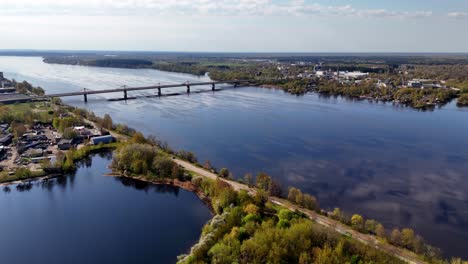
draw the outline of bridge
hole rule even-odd
[[[86,103],[88,100],[88,95],[102,94],[123,92],[124,98],[126,101],[128,97],[127,93],[132,91],[153,90],[158,90],[158,96],[162,96],[162,89],[174,88],[181,87],[186,87],[187,94],[190,94],[191,87],[196,86],[211,86],[211,90],[214,91],[217,84],[232,84],[236,87],[243,84],[248,84],[254,81],[252,80],[235,80],[233,81],[219,81],[203,82],[199,82],[193,83],[187,82],[180,84],[168,84],[151,86],[137,87],[128,87],[124,86],[120,88],[100,90],[92,90],[84,89],[80,91],[63,93],[49,94],[43,96],[31,98],[37,100],[55,98],[55,97],[60,97],[83,96]]]

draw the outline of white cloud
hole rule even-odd
[[[448,16],[452,18],[459,19],[468,18],[468,12],[450,12],[452,13],[448,13]]]
[[[335,16],[378,17],[389,17],[412,18],[427,17],[432,16],[432,11],[417,11],[413,12],[401,11],[395,11],[384,9],[357,9],[350,5],[334,6],[328,6],[315,3],[309,3],[302,0],[291,0],[282,4],[268,0],[152,0],[35,0],[0,0],[0,14],[6,15],[33,14],[47,15],[58,14],[101,15],[143,15],[170,14],[221,15],[228,16],[243,15],[285,15],[304,16],[308,15]]]

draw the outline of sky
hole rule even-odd
[[[83,0],[0,0],[0,49],[94,50],[176,51],[217,52],[468,52],[468,1],[462,0],[279,0]]]

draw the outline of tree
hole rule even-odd
[[[131,142],[134,143],[141,144],[145,144],[147,143],[146,139],[142,133],[140,132],[135,133],[132,137]]]
[[[197,163],[198,160],[197,159],[194,153],[192,152],[182,150],[177,152],[177,156],[184,160],[185,160],[192,163]]]
[[[301,191],[299,189],[292,187],[290,187],[288,193],[288,200],[294,203],[296,202],[296,198]]]
[[[280,197],[282,194],[282,188],[279,182],[275,181],[276,180],[271,180],[271,184],[270,182],[268,192],[273,196]]]
[[[256,178],[256,184],[257,188],[267,191],[269,190],[271,182],[271,177],[265,173],[263,172],[262,172],[258,174]]]
[[[254,184],[253,177],[251,173],[247,173],[246,175],[245,173],[244,180],[245,184],[249,186],[252,186]]]
[[[226,168],[222,168],[219,173],[219,176],[223,178],[229,178],[230,174],[229,170]]]
[[[304,201],[304,194],[303,196],[302,192],[299,192],[297,196],[296,197],[295,203],[300,206],[302,206]]]
[[[109,114],[105,114],[103,120],[102,118],[101,127],[108,130],[111,130],[113,126],[113,121]]]
[[[303,206],[308,209],[318,211],[320,208],[319,203],[318,205],[317,199],[313,196],[308,194],[304,194],[303,199]]]
[[[390,242],[395,245],[397,246],[401,246],[401,232],[397,229],[393,229],[393,231],[391,233],[390,238]]]
[[[213,170],[213,167],[210,161],[208,160],[206,160],[203,166],[206,170],[211,170],[209,171]]]
[[[172,172],[171,175],[173,179],[176,179],[183,180],[184,176],[184,170],[179,165],[174,162],[172,162],[173,164]]]
[[[269,197],[267,192],[261,189],[259,190],[258,190],[253,198],[254,202],[258,207],[263,208],[265,204],[268,200],[268,196]]]
[[[408,228],[404,228],[401,232],[401,238],[402,246],[403,246],[409,249],[413,249],[414,241],[415,243],[415,235],[413,230]]]
[[[341,221],[343,220],[343,216],[341,211],[340,208],[334,208],[334,209],[332,213],[332,218],[336,220]]]
[[[259,210],[259,209],[256,205],[252,204],[247,204],[249,205],[245,206],[244,211],[247,214],[257,214]]]
[[[69,127],[70,128],[65,128],[63,134],[63,138],[66,139],[73,139],[78,137],[78,134],[73,128]]]
[[[370,219],[369,219],[365,221],[365,228],[366,232],[374,234],[376,233],[377,221]]]
[[[11,127],[14,137],[17,139],[21,138],[26,132],[27,130],[24,124],[18,123],[17,124],[14,120],[11,124]]]
[[[305,252],[303,252],[299,257],[299,262],[297,263],[302,264],[308,264],[312,263],[312,259],[309,253]]]
[[[170,178],[172,175],[173,170],[174,166],[174,162],[170,159],[165,157],[156,156],[152,164],[152,169],[157,176],[161,178]]]
[[[363,217],[357,214],[354,214],[351,219],[351,224],[354,229],[359,230],[359,231],[363,229],[363,226],[364,222]]]
[[[383,225],[379,223],[379,224],[376,225],[375,232],[376,235],[381,238],[385,238],[386,237],[386,233],[385,229]]]

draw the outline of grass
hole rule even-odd
[[[49,102],[38,102],[36,103],[23,103],[7,105],[7,107],[13,115],[14,114],[20,114],[28,111],[39,112],[44,112],[55,111]]]
[[[5,171],[0,173],[0,183],[4,183],[22,180],[31,179],[39,177],[46,176],[46,173],[42,171],[31,171],[28,169],[21,168],[16,170],[14,174],[10,175],[9,173]]]

